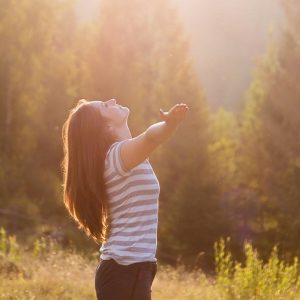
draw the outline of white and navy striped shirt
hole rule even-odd
[[[120,264],[127,265],[137,262],[150,261],[156,261],[157,235],[158,213],[159,202],[158,201],[160,189],[158,180],[152,168],[148,159],[130,170],[126,170],[120,156],[120,146],[127,140],[123,140],[112,144],[106,156],[104,177],[108,195],[110,213],[109,216],[111,224],[111,233],[107,241],[103,243],[100,249],[100,258],[106,260],[111,258],[115,260]]]

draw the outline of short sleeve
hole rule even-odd
[[[112,144],[108,152],[108,157],[107,157],[110,168],[112,168],[118,175],[123,176],[128,176],[131,172],[131,170],[127,170],[125,167],[121,157],[121,147],[124,142],[126,142],[126,140],[121,140],[123,141],[119,141]]]

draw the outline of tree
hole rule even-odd
[[[274,243],[281,243],[282,248],[291,253],[298,254],[297,236],[299,235],[300,225],[298,220],[300,191],[298,182],[299,178],[299,167],[300,145],[297,134],[300,123],[298,113],[300,106],[299,74],[300,76],[299,13],[300,5],[295,1],[282,1],[286,14],[286,20],[287,24],[282,33],[281,38],[276,45],[271,46],[269,52],[259,67],[255,78],[250,89],[243,120],[243,135],[247,164],[245,170],[246,177],[258,194],[261,207],[261,235],[256,238],[257,242],[263,247],[267,241],[269,250]]]
[[[68,46],[67,36],[71,39],[72,34],[67,28],[72,22],[70,11],[70,1],[34,2],[26,0],[16,2],[10,1],[4,1],[1,5],[0,13],[1,17],[0,39],[2,44],[0,62],[0,116],[0,136],[1,182],[0,189],[1,207],[14,211],[28,217],[31,223],[37,224],[43,216],[48,216],[57,211],[60,201],[60,185],[55,158],[59,157],[58,144],[60,140],[60,136],[58,119],[63,117],[63,103],[68,103],[62,98],[67,98],[67,92],[71,90],[69,69],[72,55]],[[24,228],[24,224],[15,219],[14,224],[14,229]],[[67,19],[65,14],[69,14]]]

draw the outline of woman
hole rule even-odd
[[[64,159],[62,163],[64,178],[64,202],[70,214],[85,233],[101,245],[100,252],[100,260],[95,273],[95,287],[98,300],[151,300],[151,286],[157,270],[157,260],[155,256],[157,243],[158,202],[160,187],[156,176],[149,162],[148,158],[155,149],[169,138],[186,115],[188,111],[187,105],[182,103],[174,106],[167,112],[160,111],[161,122],[152,125],[137,137],[132,137],[127,122],[130,110],[118,104],[114,98],[107,101],[87,101],[81,98],[75,108],[71,110],[69,115],[63,127]]]

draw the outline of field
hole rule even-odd
[[[233,261],[230,254],[226,249],[226,242],[222,240],[215,244],[217,271],[216,278],[210,278],[199,270],[188,272],[184,266],[174,268],[158,264],[158,271],[152,287],[153,300],[175,300],[226,299],[300,299],[299,263],[296,257],[292,264],[288,265],[278,259],[277,251],[275,247],[268,261],[264,265],[250,244],[245,244],[246,263],[242,265]],[[0,251],[0,299],[37,300],[41,299],[50,300],[58,299],[62,300],[67,299],[82,300],[95,299],[94,284],[94,276],[97,260],[88,259],[71,250],[62,250],[54,244],[47,250],[43,240],[36,240],[31,250],[22,250],[13,236],[7,237],[5,231],[1,228]]]

